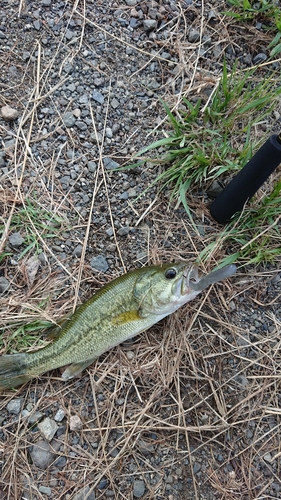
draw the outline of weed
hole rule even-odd
[[[273,79],[271,74],[254,85],[255,75],[255,68],[239,74],[235,64],[229,76],[224,64],[222,77],[209,105],[203,106],[199,98],[195,104],[183,97],[182,101],[183,107],[177,114],[173,114],[167,105],[163,103],[172,128],[166,137],[159,140],[146,147],[138,154],[138,158],[150,151],[161,152],[155,157],[143,158],[139,162],[124,168],[131,168],[144,163],[148,160],[153,163],[167,166],[153,183],[161,183],[162,187],[172,186],[172,198],[179,198],[186,207],[186,193],[195,186],[215,179],[226,172],[234,172],[240,170],[246,163],[252,155],[252,149],[259,146],[259,141],[251,145],[251,137],[253,126],[264,119],[274,107],[281,93],[281,87],[273,88]]]
[[[9,335],[7,343],[6,348],[11,354],[19,351],[20,350],[26,350],[30,348],[34,350],[34,347],[42,347],[46,345],[46,340],[37,333],[42,331],[48,328],[52,325],[50,322],[44,321],[36,320],[26,324],[22,324],[17,328]]]
[[[236,63],[229,75],[224,64],[221,80],[209,103],[204,106],[199,98],[195,104],[183,97],[182,102],[183,108],[176,113],[172,113],[168,106],[163,103],[172,129],[167,136],[148,146],[140,152],[140,156],[150,151],[163,151],[155,158],[149,158],[150,162],[164,165],[164,169],[155,180],[155,184],[172,187],[171,197],[181,201],[194,225],[188,201],[189,194],[193,187],[200,186],[225,174],[235,173],[243,167],[253,154],[253,149],[260,147],[260,141],[254,142],[253,126],[264,119],[273,109],[280,97],[281,87],[273,84],[274,80],[272,73],[264,79],[257,79],[255,68],[239,74]],[[258,237],[263,227],[268,227],[280,214],[281,199],[279,195],[281,187],[279,182],[270,196],[263,201],[258,208],[246,210],[239,219],[239,228],[237,224],[238,217],[234,218],[221,234],[219,244],[230,245],[234,254],[224,259],[224,264],[237,260],[255,263],[273,260],[276,255],[281,253],[280,239],[277,245],[270,246],[266,242],[269,235]],[[218,246],[218,241],[208,245],[200,256],[203,259]],[[276,226],[272,231],[276,237],[278,230]],[[236,247],[241,249],[235,252]],[[140,161],[146,162],[147,158]]]
[[[206,246],[199,256],[198,260],[203,261],[208,260],[210,256],[215,254],[223,248],[228,255],[219,263],[225,265],[235,262],[250,264],[271,263],[275,261],[277,257],[281,255],[281,240],[280,229],[277,224],[281,217],[281,181],[277,183],[273,193],[262,201],[256,209],[249,208],[241,215],[235,216],[230,223],[226,226],[217,239]]]
[[[42,253],[41,252],[40,238],[50,238],[57,237],[63,222],[62,218],[52,212],[48,211],[45,207],[40,206],[35,199],[27,198],[22,206],[15,211],[12,218],[10,229],[11,232],[16,231],[24,232],[24,248],[18,256],[18,260],[19,260],[30,251],[35,251],[36,254]],[[4,253],[2,256],[3,259],[7,254]],[[0,226],[0,230],[4,230]]]
[[[273,1],[261,0],[257,1],[247,0],[229,0],[228,4],[229,3],[235,7],[239,12],[234,12],[228,11],[223,13],[228,15],[240,21],[246,21],[255,19],[259,17],[260,18],[270,22],[274,19],[276,28],[281,31],[281,10],[277,3]]]

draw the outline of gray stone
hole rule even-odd
[[[64,468],[67,462],[67,460],[65,456],[59,456],[61,457],[57,458],[54,464],[55,467],[62,469]]]
[[[263,456],[263,457],[265,461],[270,463],[271,461],[272,463],[272,457],[270,452],[269,452],[267,453]]]
[[[143,21],[143,25],[144,29],[145,32],[149,32],[156,28],[157,26],[157,21],[153,19],[147,19]]]
[[[127,200],[129,197],[129,195],[127,191],[126,191],[122,193],[121,194],[119,197],[121,200]]]
[[[67,29],[65,33],[65,38],[68,40],[70,40],[76,36],[76,32],[69,29]]]
[[[103,160],[104,165],[106,169],[117,169],[119,166],[120,168],[120,164],[108,157],[104,157]]]
[[[56,413],[54,417],[54,420],[58,422],[60,422],[64,419],[65,415],[65,413],[63,409],[59,409]]]
[[[113,135],[112,130],[110,127],[106,127],[105,134],[106,132],[106,137],[111,139]]]
[[[135,353],[132,351],[127,351],[126,354],[127,359],[130,360],[134,359],[135,357]]]
[[[154,453],[155,449],[153,445],[154,444],[152,444],[141,439],[139,439],[138,444],[139,448],[142,453],[146,455],[147,454]],[[129,360],[128,356],[128,353],[133,351],[128,351],[127,353],[127,357]]]
[[[76,246],[73,252],[77,257],[81,257],[83,246],[80,244]]]
[[[51,496],[52,495],[52,491],[50,487],[47,487],[42,485],[38,487],[40,488],[39,489],[40,493],[45,494],[48,496]]]
[[[81,420],[79,416],[77,415],[72,415],[71,417],[70,415],[69,426],[71,431],[77,431],[82,429],[83,425]]]
[[[137,5],[137,0],[125,0],[125,3],[129,6],[133,6]]]
[[[214,180],[211,185],[207,190],[207,192],[208,196],[212,198],[216,198],[222,191],[223,190],[223,186],[219,181],[215,180]]]
[[[99,92],[97,91],[93,91],[92,94],[92,98],[97,102],[100,104],[103,104],[104,103],[104,99],[103,95]]]
[[[85,131],[88,128],[86,123],[82,121],[76,121],[75,124],[75,126],[81,130],[81,131]]]
[[[45,441],[41,440],[36,443],[32,448],[30,452],[30,454],[33,464],[39,468],[45,470],[50,464],[53,461],[54,457],[54,453],[51,452],[51,448],[50,444]]]
[[[18,117],[18,111],[15,109],[9,106],[2,106],[1,110],[1,114],[4,120],[7,121],[13,121],[17,119]]]
[[[93,172],[92,173],[96,171],[97,167],[97,166],[96,162],[93,161],[89,161],[87,164],[87,165],[89,172]]]
[[[66,112],[63,116],[63,122],[66,127],[69,128],[75,125],[76,119],[72,112]]]
[[[74,496],[72,500],[95,500],[95,494],[93,490],[91,489],[89,485],[86,485],[80,492],[75,495]]]
[[[130,231],[130,227],[121,227],[117,232],[119,236],[124,236],[128,235]]]
[[[115,98],[114,97],[111,101],[111,106],[114,108],[112,109],[117,109],[119,106],[119,101]]]
[[[26,62],[30,59],[31,55],[32,54],[28,51],[24,51],[22,54],[22,58],[24,62]]]
[[[267,55],[264,53],[259,53],[253,57],[253,64],[259,64],[267,60]]]
[[[6,406],[7,411],[11,414],[13,414],[18,415],[20,412],[22,403],[22,399],[18,398],[15,398],[10,401],[9,402]]]
[[[73,69],[73,65],[70,63],[66,63],[63,67],[63,68],[65,72],[70,74],[71,72],[72,74]]]
[[[42,6],[51,6],[51,4],[52,0],[42,0],[41,2]]]
[[[24,239],[21,235],[20,233],[16,232],[14,233],[12,233],[9,237],[9,242],[13,247],[17,247],[21,246],[24,241]]]
[[[38,427],[42,435],[46,440],[51,441],[53,438],[58,429],[56,422],[48,417],[46,417],[43,421],[38,424]]]
[[[136,480],[134,481],[133,490],[133,494],[135,498],[140,498],[144,495],[145,489],[145,485],[144,481],[140,480]]]
[[[101,272],[105,272],[107,271],[109,267],[107,261],[104,256],[100,255],[98,255],[92,259],[90,263],[91,267]]]
[[[102,143],[102,135],[98,132],[93,132],[90,137],[90,139],[93,141],[91,142],[98,143]]]
[[[38,31],[41,29],[41,22],[39,20],[35,20],[33,23],[34,29]]]
[[[193,466],[193,470],[194,474],[198,473],[201,469],[201,465],[197,462],[195,462]]]
[[[10,282],[4,277],[0,277],[0,293],[6,292],[9,288],[10,286]]]
[[[129,197],[132,198],[136,196],[136,194],[137,194],[135,189],[133,188],[129,188],[127,191]]]
[[[79,99],[79,103],[82,104],[88,104],[89,100],[88,96],[89,95],[86,94],[82,95]]]
[[[188,40],[190,43],[194,43],[199,41],[200,39],[200,33],[197,29],[193,28],[191,28],[188,34]]]
[[[154,20],[157,19],[158,14],[158,10],[156,8],[150,7],[149,10],[148,14],[150,18]]]
[[[6,155],[4,151],[0,151],[0,168],[2,168],[6,166],[6,159],[5,161]]]
[[[42,419],[43,415],[40,411],[36,411],[32,413],[31,413],[27,416],[28,422],[29,424],[33,425],[40,421]]]
[[[104,81],[104,78],[100,77],[102,78],[95,78],[94,81],[94,85],[97,87],[101,87],[104,83],[105,79]]]

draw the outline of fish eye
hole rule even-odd
[[[170,268],[166,270],[164,274],[165,278],[170,279],[174,279],[176,277],[177,273],[176,269],[172,268]]]

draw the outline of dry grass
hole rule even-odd
[[[66,411],[61,433],[52,443],[55,451],[54,463],[45,471],[39,469],[30,461],[30,447],[40,439],[38,428],[30,426],[27,416],[6,416],[2,423],[3,447],[2,497],[11,500],[23,498],[44,499],[40,486],[51,486],[53,498],[70,500],[86,486],[95,491],[97,500],[105,498],[109,489],[116,500],[133,498],[132,482],[140,477],[146,484],[146,499],[175,499],[165,481],[170,473],[182,486],[180,496],[186,500],[212,499],[225,500],[267,500],[278,497],[278,490],[271,483],[279,484],[281,471],[280,430],[280,322],[275,309],[279,302],[270,280],[279,273],[277,267],[261,271],[240,269],[236,278],[212,288],[176,314],[128,344],[117,347],[97,360],[79,379],[66,383],[61,382],[58,372],[49,373],[18,391],[5,394],[0,402],[0,410],[4,416],[7,403],[15,397],[22,397],[23,407],[53,417],[59,407]],[[120,174],[108,175],[103,166],[104,134],[108,109],[103,124],[103,141],[88,152],[73,129],[64,129],[66,139],[64,145],[56,138],[62,126],[62,118],[55,91],[67,81],[62,69],[65,61],[83,60],[80,49],[88,44],[84,33],[89,25],[117,43],[132,47],[146,59],[138,73],[154,60],[158,61],[163,71],[163,88],[172,102],[173,87],[180,86],[181,92],[172,104],[176,107],[182,94],[200,93],[210,85],[215,87],[218,75],[213,79],[209,67],[198,68],[204,21],[202,13],[191,7],[201,20],[201,35],[196,49],[185,41],[188,26],[181,24],[183,4],[179,2],[180,13],[170,24],[170,36],[152,57],[148,48],[136,46],[109,33],[86,13],[87,1],[67,2],[73,16],[82,20],[77,46],[67,45],[61,36],[51,57],[44,59],[40,42],[33,43],[33,51],[38,50],[34,66],[18,61],[23,70],[22,79],[14,84],[15,105],[21,102],[22,116],[19,126],[13,131],[15,144],[6,151],[14,167],[1,180],[1,220],[3,231],[0,248],[5,249],[10,232],[17,229],[29,235],[30,249],[16,264],[10,264],[9,257],[1,262],[1,271],[11,282],[10,294],[0,296],[1,313],[2,351],[42,345],[37,333],[21,326],[47,321],[55,322],[109,278],[94,275],[88,263],[89,253],[99,250],[98,243],[91,247],[94,236],[101,241],[105,227],[92,227],[92,216],[105,201],[114,234],[116,276],[127,267],[138,267],[139,260],[130,261],[130,249],[139,244],[146,255],[146,263],[183,259],[196,259],[216,232],[199,197],[194,204],[198,222],[197,229],[189,224],[182,211],[168,207],[164,194],[156,194],[153,201],[148,195],[132,206],[139,238],[131,234],[125,240],[116,235],[114,223],[114,207],[110,200]],[[66,159],[68,168],[79,161],[95,159],[99,165],[92,179],[93,195],[85,214],[77,211],[74,199],[75,187],[83,176],[83,168],[74,183],[66,192],[59,183],[60,158]],[[172,46],[177,50],[182,61],[168,78],[167,62],[160,53]],[[44,264],[39,267],[34,282],[30,284],[26,266],[29,258],[39,253],[44,254]],[[46,134],[44,119],[39,117],[41,108],[47,104],[57,110],[53,118],[53,132]],[[224,46],[234,43],[232,23],[229,19],[216,41]],[[81,259],[74,258],[67,252],[61,257],[66,239],[83,246]],[[218,244],[204,270],[209,271],[221,258],[221,248]],[[72,415],[81,417],[83,430],[71,431],[69,424]],[[254,330],[249,320],[254,311],[269,330],[258,327]],[[69,159],[66,154],[67,149],[79,150],[79,158]],[[42,157],[34,156],[32,146],[36,143],[42,147]],[[44,143],[50,136],[54,142],[52,150],[44,149]],[[53,85],[52,74],[57,67],[61,80]],[[99,126],[92,111],[93,131]],[[135,130],[126,141],[133,145]],[[19,229],[14,220],[22,212]],[[102,479],[107,481],[105,489],[98,488]],[[1,124],[3,136],[11,132]],[[57,457],[66,457],[65,462],[57,463]],[[30,210],[29,201],[40,211]],[[24,2],[20,2],[20,12],[25,9]],[[3,69],[7,61],[2,52]],[[119,159],[124,153],[113,151]],[[184,79],[187,74],[189,78],[188,88]],[[154,113],[154,102],[149,112]]]

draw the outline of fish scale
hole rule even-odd
[[[62,324],[60,332],[53,342],[38,351],[0,356],[0,390],[15,387],[49,370],[69,365],[63,373],[62,378],[67,380],[78,374],[98,357],[109,349],[140,333],[175,311],[182,305],[193,299],[204,289],[211,284],[231,276],[235,273],[236,268],[232,265],[216,270],[198,279],[197,267],[185,262],[146,267],[129,272],[112,281],[103,287],[92,297],[82,304],[72,316]]]

